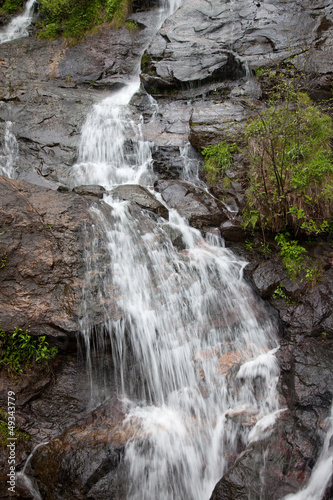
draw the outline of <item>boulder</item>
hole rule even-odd
[[[60,436],[46,444],[38,449],[32,459],[30,472],[36,480],[42,496],[45,500],[76,499],[88,498],[101,500],[106,497],[112,499],[126,498],[127,489],[126,470],[124,462],[124,449],[126,442],[133,433],[122,425],[124,415],[116,400],[112,400],[107,404],[103,405],[80,419]]]
[[[168,209],[154,197],[155,196],[145,188],[139,185],[131,185],[127,184],[125,185],[121,185],[115,188],[112,192],[115,197],[123,200],[132,201],[138,204],[143,208],[150,210],[156,213],[162,217],[168,220]]]
[[[224,222],[220,225],[220,229],[222,237],[228,242],[244,242],[248,236],[248,231],[242,226],[242,222],[238,218],[234,218]]]
[[[223,221],[228,220],[228,214],[224,203],[216,199],[206,191],[187,182],[175,180],[162,180],[155,184],[156,189],[160,192],[163,199],[167,204],[169,208],[174,208],[184,217],[188,220],[191,226],[201,229],[206,226],[219,226]]]
[[[324,273],[320,283],[313,288],[306,286],[306,280],[302,283],[298,280],[298,288],[302,287],[306,287],[307,291],[298,300],[295,307],[285,308],[282,306],[280,313],[281,318],[288,327],[290,331],[304,335],[319,336],[331,339],[333,338],[333,317],[332,313],[333,307],[333,267]]]
[[[244,101],[241,103],[234,103],[229,101],[223,102],[215,102],[211,100],[209,101],[201,101],[194,103],[190,121],[190,135],[189,139],[192,145],[199,151],[210,145],[215,145],[224,140],[231,142],[242,143],[246,121],[251,114],[250,103],[246,104]]]
[[[97,197],[95,198],[102,199],[104,195],[106,191],[104,187],[103,186],[93,185],[83,185],[81,186],[77,186],[73,188],[73,192],[74,192],[82,196]]]

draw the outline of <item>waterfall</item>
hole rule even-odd
[[[10,178],[14,178],[15,174],[15,165],[18,155],[18,143],[16,137],[12,131],[13,123],[10,121],[6,121],[3,145],[0,149],[0,174]]]
[[[174,210],[169,210],[169,221],[146,212],[144,217],[129,202],[116,200],[111,188],[119,184],[141,184],[153,191],[151,144],[143,138],[140,121],[134,122],[127,104],[139,87],[138,76],[134,76],[127,86],[93,107],[83,127],[78,162],[73,169],[73,184],[101,184],[109,190],[103,199],[109,209],[92,208],[95,226],[103,230],[103,241],[93,238],[87,252],[87,277],[98,276],[98,255],[103,251],[109,254],[109,270],[105,279],[94,292],[104,305],[111,296],[121,314],[112,318],[106,313],[103,327],[98,334],[109,336],[121,400],[127,415],[124,424],[136,430],[127,444],[125,454],[129,478],[128,500],[208,500],[214,487],[238,449],[272,431],[279,410],[276,386],[280,371],[275,356],[278,346],[275,327],[242,276],[245,262],[237,258],[214,236],[205,238]],[[89,303],[85,303],[82,321],[82,334],[85,344],[89,371],[94,372],[92,352],[96,334],[89,326]],[[170,228],[179,234],[183,244],[177,249],[170,238]],[[84,289],[84,296],[87,302],[92,293]],[[186,148],[179,152],[186,157]],[[105,341],[99,340],[99,349]]]
[[[28,0],[26,4],[23,13],[15,17],[3,31],[0,35],[0,44],[19,38],[28,36],[28,29],[33,19],[34,8],[38,0]]]

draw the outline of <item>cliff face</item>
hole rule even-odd
[[[94,203],[107,213],[107,208],[93,191],[82,196],[62,187],[74,183],[71,168],[76,160],[81,128],[90,106],[124,84],[137,65],[139,55],[146,49],[141,64],[142,89],[133,97],[130,107],[133,119],[138,121],[141,114],[143,136],[155,144],[152,152],[158,190],[171,207],[177,208],[199,230],[222,232],[228,246],[251,261],[245,273],[255,292],[279,310],[281,329],[281,345],[278,355],[281,371],[279,386],[281,406],[286,409],[278,421],[274,433],[244,450],[215,488],[211,499],[259,498],[258,491],[268,500],[296,491],[308,480],[324,439],[325,421],[330,412],[333,382],[332,353],[333,324],[332,315],[332,246],[319,241],[315,254],[325,263],[322,281],[312,288],[300,283],[291,283],[280,264],[273,259],[266,261],[244,250],[245,233],[240,220],[246,177],[244,158],[240,155],[230,176],[232,180],[222,204],[202,191],[202,184],[189,188],[183,174],[185,165],[202,168],[201,148],[222,141],[231,130],[237,131],[239,144],[243,139],[243,126],[255,106],[261,107],[263,90],[252,72],[259,67],[273,67],[293,57],[293,63],[304,72],[314,97],[331,98],[333,66],[333,8],[330,0],[285,2],[277,0],[254,2],[247,0],[232,2],[185,0],[181,8],[166,21],[148,47],[154,11],[133,14],[138,30],[111,30],[106,26],[74,47],[67,47],[59,40],[48,42],[27,38],[2,45],[0,59],[0,146],[4,152],[6,126],[9,121],[18,143],[15,179],[0,178],[0,250],[6,265],[0,269],[0,325],[6,331],[29,326],[34,335],[44,335],[63,350],[54,368],[54,378],[47,374],[16,387],[22,427],[32,435],[32,444],[55,438],[50,447],[36,454],[34,473],[46,498],[50,481],[60,492],[54,498],[90,498],[120,497],[125,494],[126,473],[122,459],[125,444],[132,431],[122,427],[123,416],[115,401],[88,416],[84,415],[89,393],[83,382],[85,368],[76,362],[75,335],[81,328],[83,291],[92,297],[90,327],[99,328],[108,309],[112,318],[122,315],[113,303],[101,304],[95,292],[95,272],[87,273],[82,251],[90,251],[84,228],[96,226],[91,207]],[[295,304],[272,299],[273,291],[282,282]],[[4,375],[1,390],[1,404],[5,404],[7,390],[14,381]],[[103,270],[107,269],[107,253],[98,256]],[[142,206],[133,200],[133,210],[142,216]],[[20,459],[22,464],[27,455],[23,449]],[[219,196],[218,188],[210,187],[214,195]],[[98,238],[98,234],[87,231],[91,238]],[[327,490],[326,498],[332,498],[332,491]],[[153,94],[158,104],[150,99],[149,93]]]

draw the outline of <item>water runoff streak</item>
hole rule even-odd
[[[2,147],[0,147],[0,175],[10,178],[15,178],[15,166],[18,155],[19,149],[17,140],[12,130],[14,124],[10,121],[6,121],[5,126],[4,138]]]
[[[22,13],[14,18],[4,30],[0,34],[0,44],[19,38],[28,36],[28,29],[33,19],[33,15],[35,6],[37,4],[37,0],[28,0]]]
[[[113,297],[121,313],[117,319],[106,319],[104,327],[110,339],[119,385],[119,395],[126,411],[125,425],[134,430],[134,437],[127,443],[125,457],[129,473],[128,500],[208,500],[215,484],[236,452],[249,442],[272,432],[279,411],[276,387],[279,371],[275,356],[278,347],[275,330],[267,314],[241,277],[245,262],[239,260],[212,235],[205,238],[174,210],[169,210],[169,221],[149,215],[141,216],[127,201],[118,201],[112,193],[112,188],[120,184],[139,184],[150,187],[153,177],[150,144],[143,139],[139,124],[131,121],[127,105],[140,83],[136,76],[131,83],[93,108],[83,128],[78,162],[74,170],[76,184],[103,184],[109,192],[104,200],[110,207],[107,215],[98,208],[93,209],[96,226],[104,228],[103,250],[109,252],[110,278],[101,283],[98,292],[104,299],[108,294]],[[92,368],[92,349],[94,334],[88,326],[89,304],[85,304],[87,313],[82,323],[82,335],[85,341],[89,364]],[[90,250],[87,254],[87,267],[97,275],[96,262],[101,251],[100,242],[92,238]],[[170,229],[179,233],[182,244],[175,247],[170,238]],[[128,148],[128,137],[132,138]]]

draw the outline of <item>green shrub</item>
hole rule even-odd
[[[327,229],[332,218],[333,198],[333,167],[330,141],[333,135],[332,119],[315,105],[306,94],[295,90],[291,83],[286,82],[281,84],[273,94],[267,109],[249,122],[246,132],[249,158],[249,187],[247,193],[247,213],[257,214],[257,222],[263,230],[280,231],[287,227],[291,228],[296,234],[300,231],[306,234],[317,234]]]
[[[3,0],[5,1],[0,1],[0,14],[1,12],[9,14],[13,14],[21,10],[23,6],[23,0]]]
[[[131,0],[78,0],[74,2],[71,0],[40,0],[40,11],[44,17],[44,19],[40,26],[39,37],[49,39],[62,35],[70,41],[75,42],[83,38],[90,29],[106,21],[110,22],[114,20],[114,27],[122,26],[131,9]]]
[[[304,268],[304,257],[307,252],[308,251],[295,240],[289,240],[288,238],[290,235],[288,233],[284,234],[281,233],[276,235],[275,239],[281,249],[279,254],[282,260],[282,263],[291,278],[296,278]]]
[[[24,332],[19,328],[15,328],[13,334],[7,334],[0,328],[0,344],[1,348],[0,357],[0,364],[6,367],[8,372],[21,373],[26,369],[31,367],[32,363],[42,364],[43,363],[49,363],[56,355],[58,351],[57,347],[50,348],[48,343],[45,339],[45,336],[41,336],[37,338],[31,336],[28,329]]]
[[[206,171],[208,183],[215,184],[218,178],[218,177],[222,176],[226,169],[230,168],[233,162],[232,154],[238,151],[238,146],[234,143],[228,143],[223,141],[217,145],[211,145],[203,149],[202,153],[205,158],[204,171]]]

